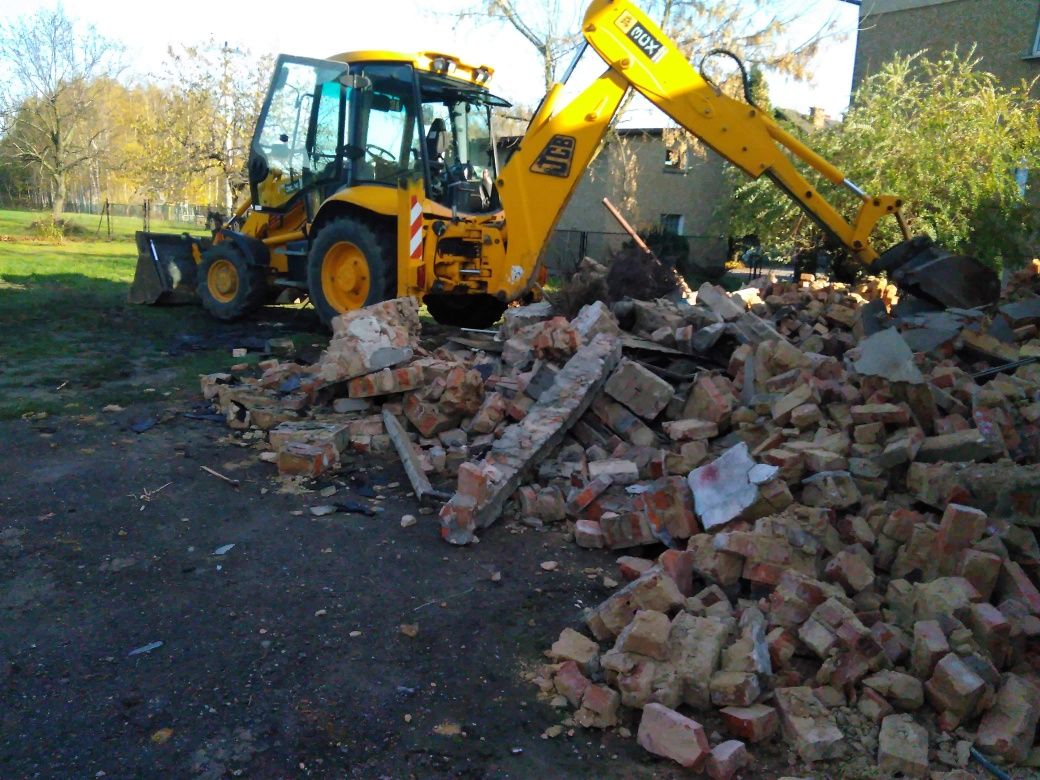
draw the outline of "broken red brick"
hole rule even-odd
[[[661,704],[651,703],[644,707],[637,735],[638,742],[644,749],[656,755],[671,759],[684,767],[699,771],[711,753],[706,733],[700,724]]]

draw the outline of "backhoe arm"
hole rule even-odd
[[[889,214],[899,219],[905,238],[910,239],[899,212],[902,201],[892,196],[869,197],[847,179],[842,172],[780,127],[771,117],[746,102],[729,97],[710,84],[694,69],[680,50],[643,11],[627,0],[593,0],[585,15],[583,31],[588,43],[626,82],[709,147],[753,178],[767,175],[799,204],[815,222],[842,242],[861,261],[869,264],[879,257],[869,238],[879,219]],[[788,153],[812,167],[832,183],[849,188],[863,201],[855,218],[851,223],[818,193],[795,166]]]

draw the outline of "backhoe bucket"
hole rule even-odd
[[[944,307],[969,309],[996,303],[1000,294],[1000,282],[996,272],[968,256],[952,254],[937,246],[927,237],[922,236],[896,245],[881,255],[875,267],[886,272],[896,286],[916,296]]]
[[[165,305],[197,302],[196,288],[196,275],[197,255],[211,244],[209,239],[200,239],[184,234],[168,234],[139,231],[136,235],[138,258],[135,276],[128,295],[129,303],[152,305]]]

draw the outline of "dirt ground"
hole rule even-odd
[[[472,549],[452,548],[439,540],[434,516],[418,514],[419,524],[403,530],[399,517],[418,511],[398,463],[364,457],[346,465],[341,483],[356,488],[364,478],[380,500],[341,486],[333,499],[278,493],[271,466],[258,462],[255,451],[232,446],[223,425],[176,416],[141,434],[128,426],[149,412],[190,410],[191,398],[114,413],[0,423],[5,458],[0,485],[0,774],[2,778],[301,777],[404,778],[651,777],[663,769],[633,742],[593,731],[543,741],[539,734],[562,716],[534,700],[534,688],[520,677],[564,626],[576,624],[581,607],[599,601],[608,591],[581,569],[612,566],[612,556],[580,550],[555,533],[497,525]],[[341,513],[316,519],[306,510],[310,505],[352,499],[381,509],[374,517]],[[237,488],[205,473],[202,464],[242,481]],[[403,622],[420,625],[415,639],[399,633]],[[538,563],[558,559],[558,571],[543,573]],[[134,655],[130,652],[158,641],[161,647]],[[455,723],[465,735],[440,735]]]

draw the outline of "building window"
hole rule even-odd
[[[665,172],[682,173],[686,172],[685,156],[681,150],[677,149],[666,149],[666,154],[664,164],[664,168]]]
[[[684,215],[680,214],[662,214],[660,218],[660,223],[662,230],[679,235],[683,235],[684,219]]]
[[[1039,23],[1035,38],[1032,52],[1032,56],[1036,57],[1040,56],[1040,25]]]

